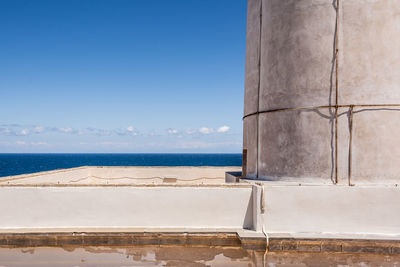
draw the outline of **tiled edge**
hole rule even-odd
[[[271,238],[269,241],[268,250],[274,252],[331,252],[354,253],[367,253],[390,254],[400,254],[400,240],[371,240],[349,239],[310,239],[288,238]]]
[[[0,233],[0,247],[25,247],[56,246],[133,246],[138,245],[142,246],[147,245],[165,246],[172,245],[197,246],[240,246],[248,250],[267,250],[267,241],[265,237],[239,234],[234,232],[135,232],[113,232],[109,233],[101,232],[92,232],[89,233]],[[349,239],[322,239],[282,238],[274,237],[268,239],[268,251],[273,252],[312,252],[317,253],[322,252],[355,253],[400,254],[400,240],[371,240]]]
[[[169,233],[145,232],[139,233],[125,232],[119,233],[30,233],[0,234],[0,247],[28,247],[51,246],[117,246],[140,245],[172,245],[217,246],[241,246],[241,242],[237,234],[233,232],[227,233],[189,233],[185,232],[179,233]]]

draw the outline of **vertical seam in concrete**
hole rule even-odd
[[[353,120],[353,106],[350,106],[349,111],[349,147],[348,166],[348,185],[351,186],[352,186],[351,182],[352,168],[352,138]]]
[[[263,222],[263,218],[262,217],[264,213],[264,207],[263,203],[264,199],[263,197],[264,191],[263,185],[259,183],[255,183],[252,187],[253,213],[253,230],[258,232],[262,231]]]
[[[340,0],[336,0],[336,24],[335,45],[335,72],[336,76],[335,78],[336,82],[335,91],[335,184],[339,183],[338,182],[338,114],[339,102],[338,98],[339,86],[338,82],[339,78],[339,74],[338,70],[339,64],[338,59],[339,51],[338,47],[339,41],[339,16]]]
[[[259,79],[258,80],[258,86],[257,107],[257,151],[256,172],[256,178],[259,178],[259,170],[260,152],[259,154],[260,146],[260,142],[259,137],[260,133],[259,124],[259,119],[260,101],[260,97],[261,77],[261,69],[262,41],[262,11],[263,13],[262,6],[263,0],[260,0],[260,9],[259,18],[260,24],[259,45],[259,49],[258,70],[258,75]]]

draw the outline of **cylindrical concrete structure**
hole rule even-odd
[[[397,136],[400,129],[400,0],[248,0],[244,125],[243,160],[243,173],[245,177],[269,180],[282,180],[331,182],[349,184],[368,182],[379,183],[395,182],[400,180],[400,140]]]

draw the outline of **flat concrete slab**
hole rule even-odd
[[[225,183],[225,172],[237,172],[241,170],[241,167],[101,167],[85,166],[83,167],[58,170],[13,176],[3,177],[0,178],[0,185],[81,185],[85,184],[96,185],[100,185],[149,184],[155,184],[159,185],[164,184],[182,184],[187,185],[191,184],[195,185],[204,184],[221,184]]]

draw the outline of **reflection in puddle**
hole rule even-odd
[[[170,246],[161,247],[151,246],[133,246],[131,247],[60,247],[52,248],[48,247],[28,248],[0,248],[0,266],[24,266],[28,265],[33,266],[262,266],[257,264],[255,254],[263,255],[263,252],[246,251],[238,247],[204,247]]]
[[[247,266],[289,267],[298,266],[336,266],[340,267],[349,266],[400,266],[400,256],[392,256],[372,254],[317,253],[268,253],[264,259],[264,251],[256,251],[244,250],[239,247],[200,247],[178,246],[131,246],[129,247],[59,247],[51,248],[47,247],[29,248],[0,248],[0,266],[122,266]]]

